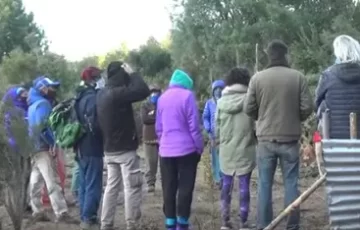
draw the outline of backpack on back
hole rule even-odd
[[[53,131],[55,136],[56,142],[61,148],[71,148],[75,147],[78,142],[82,137],[85,133],[85,130],[83,126],[80,122],[76,112],[75,105],[77,101],[77,98],[72,98],[61,102],[56,106],[53,109],[49,117],[49,126]]]

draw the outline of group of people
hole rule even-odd
[[[195,96],[193,80],[185,71],[178,69],[173,72],[169,85],[164,91],[157,85],[148,86],[142,78],[128,65],[119,61],[108,64],[105,81],[97,67],[87,67],[81,75],[81,83],[75,93],[76,102],[74,107],[79,121],[86,132],[74,147],[79,176],[79,187],[77,194],[80,211],[80,227],[85,230],[98,224],[98,211],[102,194],[104,160],[107,168],[107,180],[100,220],[101,230],[114,230],[114,220],[118,196],[122,185],[124,189],[126,226],[128,230],[137,229],[141,215],[143,177],[137,152],[139,143],[132,104],[142,101],[141,114],[143,125],[143,141],[147,170],[145,175],[148,193],[154,192],[159,158],[164,211],[166,230],[189,230],[192,199],[198,166],[204,147],[200,115]],[[266,49],[269,63],[265,70],[258,72],[252,77],[246,68],[234,68],[226,75],[224,80],[216,80],[212,85],[212,98],[207,101],[202,117],[204,129],[209,135],[214,182],[221,191],[221,210],[222,230],[233,229],[231,218],[231,195],[236,177],[238,181],[240,229],[252,228],[248,221],[250,205],[250,181],[253,170],[258,167],[258,196],[256,229],[263,230],[273,220],[272,197],[272,186],[277,165],[279,161],[285,186],[284,198],[286,207],[298,197],[299,163],[299,141],[301,133],[301,122],[305,121],[314,110],[314,105],[307,81],[302,73],[291,68],[288,61],[288,47],[281,40],[273,40]],[[29,128],[29,134],[34,142],[34,150],[31,156],[32,166],[29,189],[32,218],[36,221],[47,220],[40,198],[40,190],[45,182],[57,221],[76,223],[75,219],[69,215],[66,201],[59,185],[53,164],[56,146],[54,133],[47,125],[47,120],[51,112],[60,83],[45,77],[35,79],[29,91],[22,87],[12,87],[4,97],[3,102],[9,99],[27,121]],[[322,111],[330,109],[330,138],[349,138],[348,113],[360,111],[360,44],[354,39],[343,34],[334,40],[335,64],[324,71],[316,91],[315,109],[320,122]],[[300,212],[296,208],[289,216],[286,229],[299,230]],[[16,141],[9,130],[7,134],[9,144],[16,152]],[[11,127],[11,115],[5,117],[6,128]]]

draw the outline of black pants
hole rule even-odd
[[[160,165],[162,182],[163,198],[164,203],[163,208],[164,213],[166,218],[172,219],[176,219],[176,217],[189,218],[190,216],[193,193],[196,178],[197,168],[200,159],[200,155],[197,153],[193,153],[180,157],[160,157]]]

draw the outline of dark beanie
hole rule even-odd
[[[113,61],[115,62],[112,62],[108,65],[107,70],[107,74],[108,78],[110,78],[115,75],[119,73],[120,72],[125,72],[122,66],[123,64],[123,62],[119,61]]]
[[[107,68],[107,72],[108,84],[111,85],[116,86],[127,85],[129,81],[129,76],[122,66],[123,64],[123,62],[119,61],[114,61],[109,64]]]

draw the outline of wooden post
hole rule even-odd
[[[350,139],[357,139],[357,114],[352,112],[351,114],[350,112]]]
[[[322,115],[322,138],[325,139],[329,139],[330,137],[330,111],[331,110],[327,109],[326,110]]]
[[[264,230],[272,230],[276,228],[284,218],[290,214],[291,212],[292,211],[298,208],[299,208],[300,204],[307,200],[313,192],[314,192],[322,185],[326,178],[326,174],[323,174],[315,183],[304,192],[291,204],[276,217]]]
[[[258,71],[258,43],[256,43],[255,50],[255,73],[259,72]]]
[[[236,64],[238,68],[240,65],[240,58],[239,49],[238,45],[235,45],[235,50],[236,60]]]

